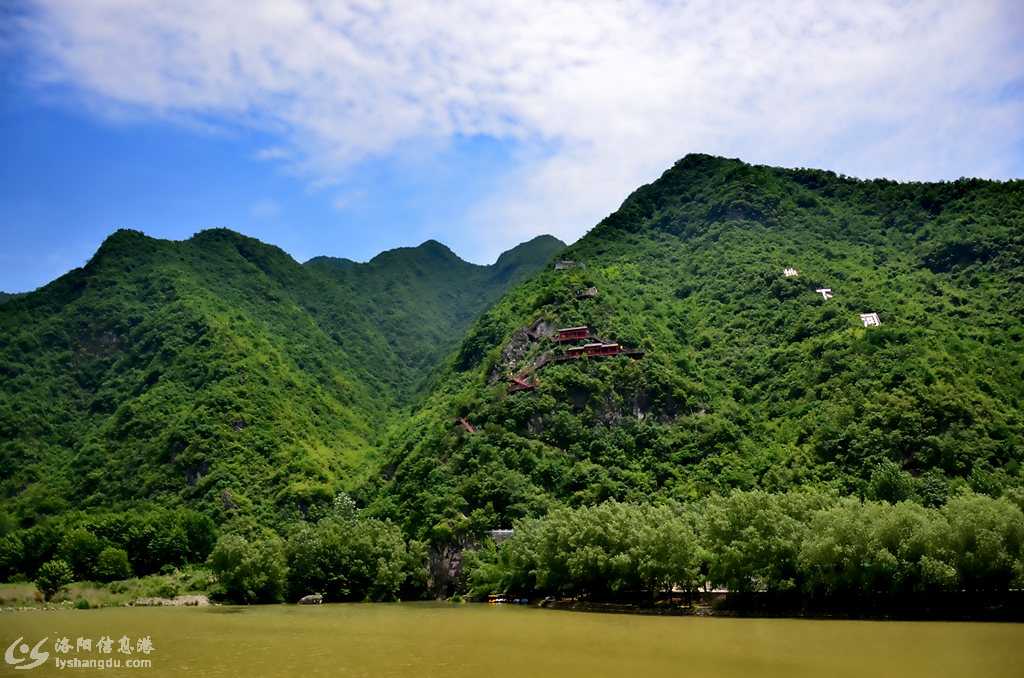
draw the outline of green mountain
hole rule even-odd
[[[550,268],[512,289],[472,326],[416,415],[398,427],[385,445],[378,481],[367,497],[378,514],[394,517],[412,533],[444,540],[457,531],[504,527],[521,516],[542,514],[557,505],[590,505],[609,498],[644,502],[655,496],[686,500],[729,488],[763,488],[774,492],[809,483],[881,498],[912,496],[934,506],[962,485],[991,495],[1021,484],[1024,455],[1024,183],[966,179],[941,183],[864,181],[815,170],[766,167],[692,154],[627,198],[621,207],[560,256],[577,264],[560,270]],[[584,341],[554,342],[553,330],[587,325],[591,343],[618,344],[624,354],[574,359],[568,349]],[[860,314],[876,313],[881,325],[865,327]],[[475,432],[452,423],[465,417]]]
[[[348,260],[320,257],[311,260],[304,265],[350,291],[354,313],[381,331],[397,364],[395,368],[370,370],[374,378],[385,381],[401,405],[408,405],[424,383],[424,376],[437,367],[458,344],[470,324],[507,289],[536,271],[563,250],[566,244],[551,236],[539,236],[502,254],[492,266],[479,266],[463,261],[441,243],[431,240],[415,248],[402,248],[382,253],[363,266]],[[331,312],[334,321],[343,324],[350,309],[340,308]]]
[[[183,242],[160,241],[126,230],[112,235],[87,265],[32,293],[6,299],[0,307],[0,486],[3,510],[23,525],[68,510],[126,509],[141,503],[195,506],[220,520],[249,515],[269,525],[295,517],[317,518],[344,489],[373,515],[396,519],[411,534],[444,542],[454,532],[508,526],[515,518],[612,499],[693,498],[732,488],[782,490],[809,484],[876,498],[913,497],[934,506],[962,486],[993,495],[1023,484],[1024,183],[969,180],[930,184],[859,180],[815,170],[765,167],[692,154],[627,200],[571,248],[544,236],[505,253],[491,267],[467,264],[438,242],[387,252],[365,264],[322,256],[300,265],[281,250],[229,231],[212,229]],[[586,339],[556,342],[554,332],[584,326]],[[881,325],[864,327],[860,315],[876,313]]]
[[[302,266],[281,250],[227,230],[207,230],[184,242],[162,241],[125,229],[110,236],[89,263],[35,292],[7,299],[0,307],[0,491],[4,510],[24,524],[68,509],[123,508],[143,500],[168,505],[188,503],[220,517],[251,514],[269,522],[280,516],[315,514],[341,490],[359,484],[367,468],[367,456],[395,414],[411,402],[441,358],[455,347],[470,323],[508,287],[548,263],[564,245],[553,237],[539,237],[506,253],[492,266],[469,265],[437,242],[385,253],[366,264],[318,257]]]

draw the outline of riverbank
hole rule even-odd
[[[200,567],[187,567],[163,574],[104,583],[85,581],[73,582],[64,587],[47,602],[33,582],[17,582],[0,584],[0,611],[39,609],[53,610],[62,609],[88,609],[112,607],[195,606],[208,605],[215,580],[208,569]]]
[[[662,594],[654,600],[647,594],[624,594],[613,600],[594,600],[583,597],[531,600],[528,605],[517,605],[561,611],[651,616],[820,619],[851,620],[1024,622],[1024,590],[1005,593],[977,593],[957,592],[817,598],[795,593],[753,593],[699,592],[692,594]],[[102,584],[91,582],[75,582],[64,588],[49,601],[45,601],[33,583],[0,583],[0,611],[89,609],[119,607],[204,607],[210,605],[215,580],[204,568],[188,568],[171,573]],[[451,599],[450,603],[457,605],[462,599]],[[266,608],[280,604],[253,605]]]
[[[646,616],[772,619],[986,622],[1024,623],[1024,592],[1013,592],[1011,596],[988,597],[971,594],[928,596],[926,600],[888,597],[880,597],[870,602],[806,600],[795,597],[788,598],[767,594],[745,594],[697,593],[688,601],[677,598],[662,598],[653,603],[649,600],[599,601],[575,598],[535,600],[526,605],[507,605],[507,607],[530,607],[557,611]],[[214,604],[206,593],[195,592],[170,596],[141,596],[130,593],[116,593],[85,581],[71,585],[50,601],[44,601],[31,584],[0,584],[0,612],[82,610],[102,608],[205,607]],[[451,605],[487,605],[483,602],[450,601]],[[279,604],[247,604],[247,608],[277,607]],[[152,590],[151,585],[132,590]],[[390,605],[394,603],[367,603],[371,605]],[[404,601],[413,604],[421,601]]]
[[[960,593],[884,595],[852,598],[810,598],[798,595],[759,593],[734,594],[724,593],[697,593],[688,599],[677,596],[660,598],[652,603],[649,599],[602,601],[573,598],[541,601],[538,606],[553,610],[614,614],[705,617],[832,619],[843,620],[936,621],[971,621],[1024,623],[1024,591],[1013,591],[1008,594]]]

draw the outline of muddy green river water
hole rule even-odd
[[[406,603],[402,604],[183,608],[151,608],[16,612],[0,614],[0,639],[6,652],[0,674],[26,676],[104,674],[158,678],[164,676],[359,676],[422,677],[586,676],[787,677],[979,677],[1024,676],[1024,624],[835,621],[656,617],[550,611],[507,606]],[[39,660],[45,652],[49,654],[37,667],[18,670]],[[110,638],[109,654],[100,649],[103,638]],[[33,659],[31,649],[45,639]],[[122,667],[96,668],[108,662]],[[57,647],[67,637],[69,648]]]

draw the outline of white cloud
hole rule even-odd
[[[366,198],[366,192],[363,190],[344,191],[336,196],[332,201],[332,206],[339,211],[343,211],[362,201]]]
[[[1024,13],[1014,1],[930,2],[917,0],[840,2],[598,1],[540,0],[496,3],[272,0],[261,2],[92,0],[86,3],[39,0],[26,28],[36,52],[45,59],[44,79],[71,84],[90,97],[153,115],[239,122],[278,134],[282,142],[262,155],[285,163],[320,185],[332,185],[362,158],[400,154],[405,146],[475,134],[520,141],[524,159],[500,192],[482,196],[466,220],[482,227],[459,235],[484,256],[529,234],[551,232],[571,240],[617,206],[624,196],[689,151],[705,151],[766,163],[827,167],[853,174],[913,178],[949,178],[963,175],[1005,176],[1019,169],[1024,103],[1006,92],[1024,72]]]
[[[280,146],[273,146],[260,149],[255,153],[255,158],[259,160],[265,160],[269,161],[280,160],[287,160],[291,158],[293,154],[287,148]]]
[[[278,217],[281,213],[281,205],[274,199],[264,198],[257,201],[251,206],[249,211],[251,216],[257,219],[264,220],[269,220]]]

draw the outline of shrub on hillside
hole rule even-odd
[[[126,579],[132,576],[132,569],[125,550],[114,547],[106,547],[98,556],[94,569],[95,576],[99,581],[108,582]]]
[[[38,571],[35,582],[37,587],[43,595],[45,600],[49,601],[52,597],[73,580],[73,570],[64,560],[54,559],[43,564]]]

